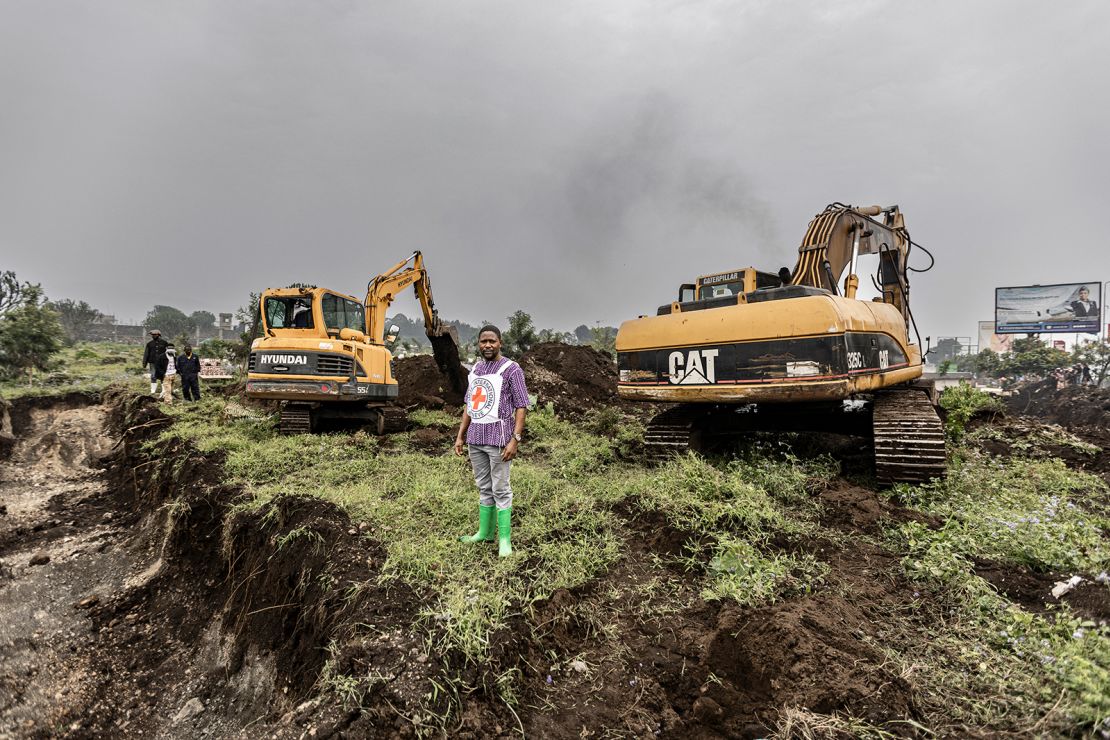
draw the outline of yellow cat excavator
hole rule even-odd
[[[654,418],[645,432],[645,445],[652,458],[707,446],[750,430],[826,431],[873,436],[876,477],[883,483],[924,481],[945,474],[944,432],[935,408],[935,388],[921,380],[923,368],[920,337],[912,343],[908,259],[913,243],[898,206],[854,207],[834,202],[809,223],[794,269],[782,268],[777,274],[746,268],[706,275],[680,287],[678,300],[659,307],[657,314],[623,322],[617,335],[618,393],[623,399],[678,403]],[[857,298],[860,257],[878,257],[873,283],[878,295],[869,301]]]
[[[248,361],[247,397],[281,400],[280,430],[284,433],[306,433],[314,430],[321,419],[363,420],[380,435],[403,418],[404,412],[390,403],[399,395],[391,354],[386,344],[396,338],[396,326],[385,332],[386,311],[399,292],[411,285],[422,309],[426,332],[431,341],[435,361],[456,392],[465,392],[466,376],[460,369],[457,331],[438,317],[422,255],[418,250],[369,282],[364,301],[321,287],[266,289],[260,299],[262,337],[254,341]]]

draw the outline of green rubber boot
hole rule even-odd
[[[499,549],[499,557],[508,557],[512,555],[511,538],[511,507],[497,510],[497,522]]]
[[[463,536],[459,538],[461,542],[469,543],[482,542],[490,542],[494,540],[494,514],[496,507],[492,506],[479,505],[479,529],[474,535],[468,536]]]

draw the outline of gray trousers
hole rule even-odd
[[[470,444],[468,449],[476,483],[479,491],[479,504],[485,506],[496,505],[498,509],[506,509],[512,506],[512,492],[510,484],[510,471],[511,461],[501,461],[502,448],[495,446]]]

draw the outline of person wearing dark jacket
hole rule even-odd
[[[165,352],[168,345],[166,341],[162,339],[160,331],[156,329],[149,332],[152,338],[145,346],[143,361],[143,365],[150,368],[151,393],[156,394],[158,390],[158,382],[164,378],[165,371],[164,367],[160,367],[165,358]]]
[[[200,369],[200,358],[193,353],[191,345],[185,343],[183,353],[176,358],[176,368],[181,380],[183,396],[186,401],[200,401],[199,379]]]

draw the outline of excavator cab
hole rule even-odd
[[[729,295],[738,296],[761,289],[779,287],[782,282],[777,275],[756,270],[753,266],[739,270],[700,277],[696,282],[699,299],[715,298]]]

